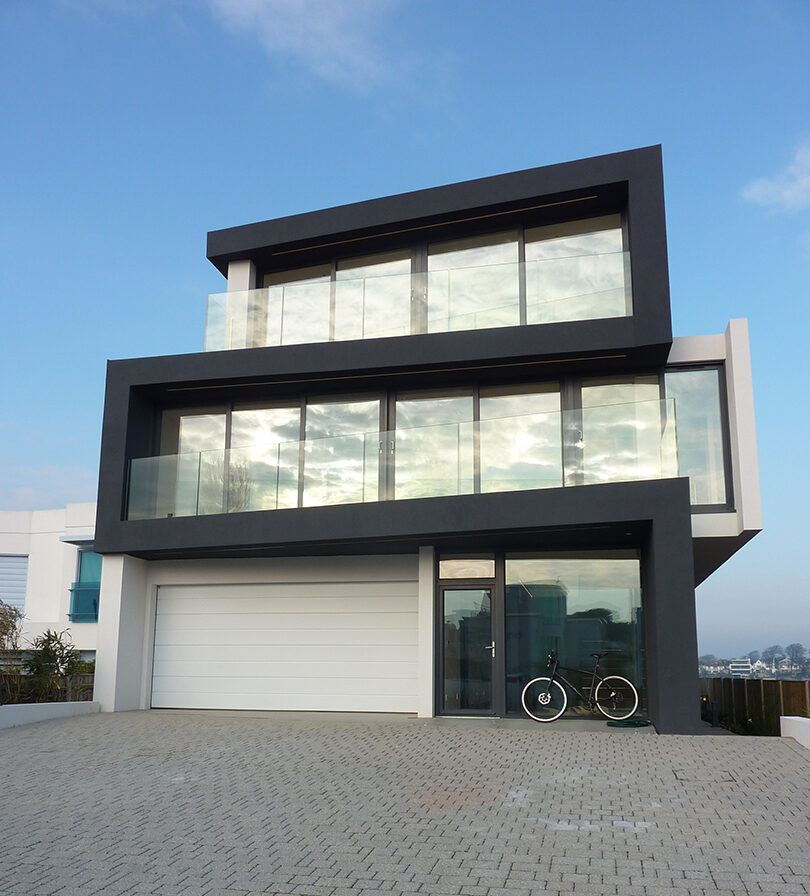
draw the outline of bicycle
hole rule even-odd
[[[592,712],[596,709],[610,720],[623,721],[633,715],[638,707],[639,699],[637,690],[629,680],[617,675],[599,676],[599,660],[607,654],[590,654],[596,660],[592,672],[560,666],[553,650],[548,656],[549,676],[539,677],[528,682],[522,691],[521,700],[525,712],[538,722],[552,722],[561,717],[568,706],[568,695],[558,678],[581,698]],[[558,668],[591,676],[590,694],[585,694],[558,672]]]

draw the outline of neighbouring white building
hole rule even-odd
[[[21,511],[0,511],[0,600],[21,610],[25,615],[23,626],[23,647],[48,629],[59,631],[69,630],[75,646],[89,659],[95,655],[97,643],[97,625],[101,567],[101,557],[92,550],[93,543],[96,505],[92,502],[69,504],[65,507],[51,510]]]

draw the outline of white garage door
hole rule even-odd
[[[158,589],[153,672],[152,707],[179,708],[416,712],[417,583],[409,581],[345,582],[162,586]]]

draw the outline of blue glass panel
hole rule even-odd
[[[75,622],[97,622],[100,589],[98,583],[88,585],[76,582],[71,585],[71,598],[69,618]]]

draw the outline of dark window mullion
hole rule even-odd
[[[231,440],[232,420],[233,402],[229,402],[225,412],[225,448],[223,456],[223,463],[222,467],[223,471],[223,512],[229,512],[230,482],[230,456]]]
[[[301,399],[301,407],[299,432],[298,471],[298,500],[297,505],[299,508],[303,507],[304,489],[305,455],[304,448],[305,448],[306,414],[308,401],[306,396]]]
[[[473,389],[473,423],[472,427],[473,447],[473,494],[480,494],[481,490],[481,473],[480,450],[480,391],[477,385]]]
[[[521,226],[517,230],[518,252],[518,271],[519,293],[519,322],[521,326],[527,325],[527,296],[526,277],[525,254],[525,228]]]
[[[563,465],[563,485],[580,485],[584,483],[583,457],[583,446],[584,436],[582,406],[582,391],[581,380],[565,378],[561,383],[561,417]]]
[[[329,322],[329,341],[335,341],[336,296],[336,283],[337,261],[333,260],[331,265],[330,284],[330,299]]]
[[[732,459],[729,420],[729,406],[725,363],[716,367],[718,378],[718,395],[720,403],[720,419],[723,450],[724,473],[726,493],[726,506],[732,510],[735,508],[735,501],[733,483]]]
[[[428,333],[427,320],[427,308],[428,304],[427,285],[427,261],[428,255],[427,244],[423,244],[413,247],[411,261],[411,335]]]
[[[391,474],[388,469],[393,463],[393,457],[389,463],[389,435],[388,431],[389,407],[389,393],[385,392],[380,397],[379,431],[378,435],[379,457],[378,484],[378,492],[379,500],[389,500]]]

